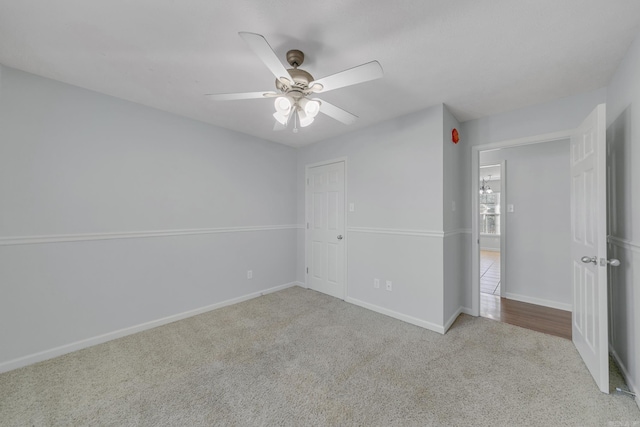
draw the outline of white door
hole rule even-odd
[[[600,104],[584,121],[571,137],[571,195],[572,239],[571,249],[573,276],[573,298],[572,331],[573,342],[601,391],[609,394],[608,331],[607,286],[606,206],[606,175],[605,104]]]
[[[342,161],[325,165],[308,168],[307,177],[307,238],[307,284],[310,288],[341,299],[345,297],[344,283],[345,247],[345,163]]]

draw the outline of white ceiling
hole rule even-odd
[[[319,1],[259,0],[120,0],[100,1],[72,0],[0,0],[0,63],[12,67],[269,140],[295,146],[311,143],[444,102],[461,122],[606,86],[640,26],[640,0],[323,0]],[[321,114],[312,125],[295,134],[290,131],[273,132],[273,101],[264,99],[213,103],[202,94],[273,90],[274,78],[238,35],[239,30],[263,34],[282,61],[288,49],[302,49],[307,57],[302,67],[318,78],[376,59],[382,64],[386,75],[382,79],[330,92],[321,97],[361,117],[354,125],[346,126]]]

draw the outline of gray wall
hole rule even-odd
[[[466,225],[468,214],[469,203],[465,190],[469,183],[470,172],[467,166],[466,149],[466,142],[463,137],[457,144],[453,144],[451,138],[451,131],[455,128],[460,131],[460,124],[445,106],[443,110],[443,195],[443,220],[444,240],[443,244],[444,256],[444,318],[445,329],[449,327],[461,312],[470,312],[471,303],[470,296],[470,272],[468,266],[470,262],[470,250],[471,234]]]
[[[506,159],[506,191],[500,194],[507,204],[514,204],[514,212],[503,212],[501,220],[506,221],[505,276],[502,280],[503,296],[518,300],[571,311],[572,299],[571,258],[570,251],[570,181],[569,140],[564,140],[483,152],[480,153],[480,164],[498,163]]]
[[[640,64],[640,34],[632,44],[626,56],[617,70],[608,88],[607,107],[608,176],[610,253],[608,257],[621,259],[621,267],[610,269],[610,339],[611,347],[625,374],[628,384],[636,394],[636,401],[640,406],[640,167]]]
[[[443,213],[442,209],[443,191],[443,106],[435,107],[379,124],[365,129],[298,149],[298,223],[305,223],[304,188],[305,165],[347,156],[347,203],[355,203],[355,212],[348,212],[347,223],[348,284],[346,300],[436,330],[443,329]],[[393,281],[393,292],[387,292],[382,285],[378,290],[373,287],[373,278]],[[304,252],[304,230],[299,231],[299,254]],[[300,281],[304,281],[304,257],[298,258],[303,263],[298,269]]]
[[[474,146],[539,135],[576,128],[584,119],[598,104],[606,102],[606,88],[596,90],[549,102],[469,121],[462,123],[463,135],[469,146]]]
[[[0,291],[0,371],[95,343],[144,324],[263,292],[295,281],[296,237],[296,150],[285,147],[4,67],[0,69]],[[253,269],[253,280],[246,279],[248,269]]]

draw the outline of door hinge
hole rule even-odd
[[[310,224],[307,222],[306,228],[309,229],[310,228]]]
[[[307,179],[307,185],[311,184],[310,183],[310,179],[308,177]]]
[[[309,271],[308,266],[306,269],[306,272],[308,275]]]

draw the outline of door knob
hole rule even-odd
[[[337,238],[338,240],[342,240],[343,238],[343,236],[342,235],[338,235]]]
[[[595,256],[591,257],[587,256],[583,256],[580,260],[584,263],[593,263],[595,266],[597,263],[597,257]]]
[[[600,264],[601,266],[605,266],[608,264],[612,266],[612,267],[616,267],[620,265],[620,261],[617,259],[612,259],[608,260],[603,258],[600,259]]]

